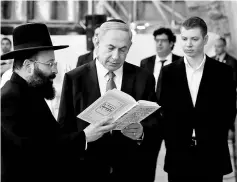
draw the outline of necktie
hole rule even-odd
[[[159,75],[157,82],[157,86],[156,93],[158,101],[158,103],[160,99],[161,85],[162,75],[162,71],[164,64],[166,60],[162,60],[160,61],[161,63],[161,67]]]
[[[116,86],[116,85],[114,81],[115,74],[112,72],[110,71],[107,73],[109,77],[109,79],[106,86],[106,92],[109,90],[111,90],[117,87]],[[110,133],[111,137],[113,135],[113,131],[111,129]]]
[[[216,56],[216,60],[220,62],[221,62],[220,57],[218,56]]]
[[[117,87],[116,86],[116,85],[114,81],[115,74],[114,73],[110,71],[111,72],[108,72],[109,79],[106,86],[106,91],[111,90]]]

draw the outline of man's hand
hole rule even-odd
[[[91,124],[87,127],[84,130],[86,137],[87,142],[91,142],[95,141],[101,137],[102,137],[104,133],[108,132],[115,128],[115,124],[110,123],[112,122],[112,118],[107,118],[103,120],[96,123]]]
[[[120,132],[124,133],[122,134],[129,138],[135,140],[139,139],[142,136],[143,132],[143,126],[139,123],[133,123],[129,125]]]

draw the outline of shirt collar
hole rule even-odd
[[[93,53],[93,61],[96,57],[96,52],[94,48]]]
[[[220,58],[218,59],[222,61],[223,61],[226,54],[226,52],[223,53],[216,57]]]
[[[107,77],[106,76],[109,71],[99,62],[97,58],[96,59],[96,63],[97,71],[100,73],[97,73],[103,75],[103,77]],[[123,64],[120,68],[112,72],[116,75],[114,76],[122,76],[123,70]]]
[[[184,55],[184,62],[187,67],[191,69],[196,70],[203,69],[205,61],[206,61],[206,56],[204,53],[204,57],[202,61],[198,67],[196,69],[192,68],[186,57]]]
[[[162,60],[171,61],[172,59],[172,53],[169,54],[165,57],[167,58],[160,58],[157,54],[156,57],[156,61],[159,62]]]

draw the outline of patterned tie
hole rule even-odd
[[[157,87],[156,92],[158,101],[159,103],[160,97],[161,87],[162,73],[163,67],[166,60],[162,60],[160,61],[161,63],[161,67],[159,76],[157,82]]]
[[[109,77],[109,79],[106,86],[106,92],[109,90],[111,90],[117,87],[116,86],[116,85],[114,81],[114,77],[117,76],[112,72],[110,71],[107,73]],[[112,136],[114,132],[113,131],[112,129],[110,132],[111,137]]]
[[[106,92],[109,90],[111,90],[117,87],[116,86],[116,85],[114,81],[115,74],[113,72],[109,71],[108,73],[109,79],[106,86]]]

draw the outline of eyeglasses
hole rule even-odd
[[[50,62],[46,63],[38,61],[30,60],[33,61],[35,63],[40,63],[46,65],[47,65],[52,68],[55,67],[57,67],[57,62]]]
[[[156,43],[162,42],[160,43],[164,43],[168,42],[168,39],[153,39],[157,42]]]

